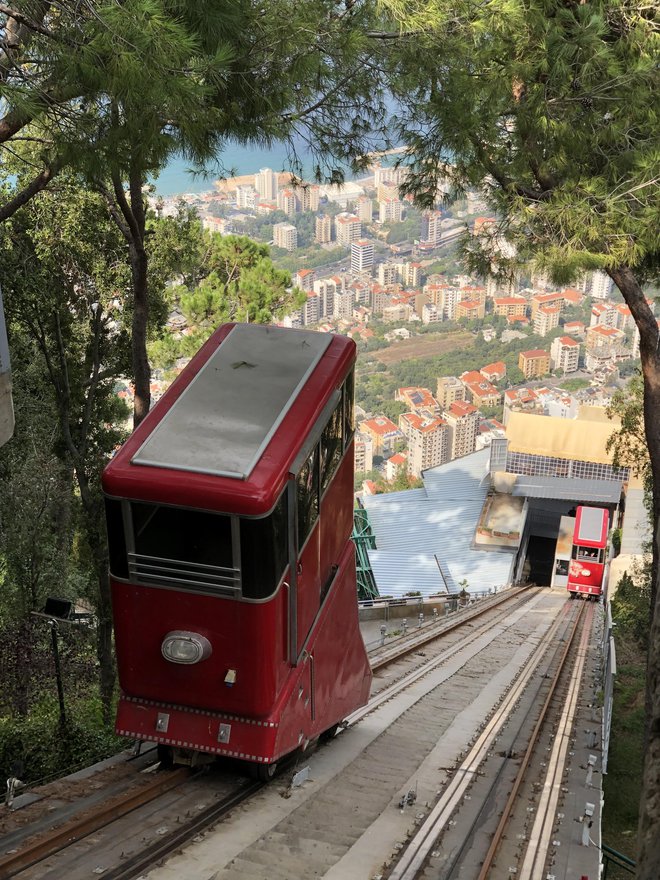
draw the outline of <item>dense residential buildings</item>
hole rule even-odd
[[[443,413],[448,429],[448,445],[451,460],[460,457],[475,451],[479,419],[478,408],[469,403],[464,401],[456,401]]]
[[[446,421],[436,416],[414,412],[402,414],[399,418],[399,426],[408,441],[408,472],[411,476],[419,477],[422,471],[443,463],[449,460],[449,429]]]
[[[253,186],[249,185],[238,185],[236,191],[236,204],[238,208],[243,209],[254,210],[259,200],[259,194]]]
[[[403,203],[397,198],[387,198],[379,201],[379,223],[385,223],[400,222],[403,214]]]
[[[355,212],[361,222],[362,223],[368,225],[372,223],[373,217],[373,203],[371,197],[364,195],[359,197],[355,206]]]
[[[308,291],[312,290],[314,286],[314,282],[316,281],[316,272],[312,269],[301,269],[294,274],[292,279],[294,286],[302,289]]]
[[[318,185],[308,184],[297,186],[294,187],[294,193],[298,203],[298,207],[301,212],[315,212],[319,210],[320,190]]]
[[[499,361],[484,366],[479,371],[483,377],[492,383],[495,383],[503,380],[506,376],[506,366],[504,362]]]
[[[464,318],[469,320],[474,319],[481,319],[485,317],[485,303],[483,303],[478,300],[462,300],[457,303],[455,314],[457,320]]]
[[[596,299],[606,299],[611,295],[613,287],[613,282],[609,275],[601,270],[597,270],[586,275],[585,292]]]
[[[295,226],[285,222],[274,224],[273,229],[273,238],[275,246],[291,251],[297,249],[297,230]]]
[[[504,394],[503,422],[505,426],[508,424],[511,412],[529,412],[543,415],[544,409],[543,405],[535,391],[533,389],[524,387],[516,387],[518,388],[506,389]]]
[[[561,336],[553,340],[550,351],[551,367],[554,370],[561,370],[565,373],[575,372],[578,368],[580,351],[580,345],[578,341],[569,336]]]
[[[540,377],[546,375],[550,372],[550,357],[547,351],[537,349],[523,352],[519,354],[518,366],[526,379]]]

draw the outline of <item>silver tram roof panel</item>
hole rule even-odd
[[[603,522],[604,514],[607,515],[603,509],[599,508],[582,507],[580,517],[579,532],[574,539],[576,542],[581,541],[597,542],[601,540],[603,531]]]
[[[189,471],[212,475],[247,479],[273,435],[331,342],[330,334],[260,325],[239,324],[235,325],[131,459],[135,464]]]

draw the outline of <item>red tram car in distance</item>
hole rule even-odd
[[[573,598],[579,594],[597,599],[602,593],[604,588],[609,524],[609,513],[606,509],[580,506],[576,510],[571,557],[568,570],[567,588]]]
[[[248,761],[261,778],[270,778],[279,759],[329,731],[368,699],[372,675],[358,623],[355,556],[352,539],[354,462],[353,411],[355,344],[337,335],[259,325],[233,324],[218,328],[105,469],[103,473],[120,693],[115,729],[123,736],[157,742],[161,753],[188,764],[223,755]]]

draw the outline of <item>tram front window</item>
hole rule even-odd
[[[205,580],[214,569],[233,569],[231,517],[181,508],[137,503],[133,503],[131,507],[133,524],[133,534],[136,557],[140,560],[139,580],[155,582],[173,580]],[[169,571],[165,565],[157,564],[169,562],[175,563],[175,571]]]
[[[287,533],[286,491],[281,497],[272,513],[266,517],[257,519],[240,519],[241,573],[242,594],[245,598],[263,599],[273,594],[279,583],[286,567],[288,538]]]

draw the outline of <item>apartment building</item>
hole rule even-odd
[[[439,404],[428,389],[421,387],[413,387],[398,388],[395,393],[395,400],[403,403],[413,412],[418,412],[425,411],[432,413],[439,414],[440,409]]]
[[[326,244],[331,242],[332,232],[332,221],[330,216],[326,215],[318,215],[315,220],[315,242],[318,244]]]
[[[275,246],[291,251],[297,249],[297,230],[295,226],[288,223],[284,222],[273,225],[273,239]]]
[[[531,315],[533,321],[539,309],[543,307],[554,306],[558,306],[561,311],[565,303],[563,292],[540,293],[532,295],[530,299]]]
[[[277,197],[277,201],[278,209],[289,216],[293,216],[296,214],[298,205],[294,191],[290,189],[283,189],[278,192]]]
[[[585,330],[585,326],[583,322],[579,321],[573,321],[567,322],[563,325],[564,334],[573,335],[580,336],[584,334]]]
[[[362,235],[362,224],[357,216],[346,212],[342,212],[335,217],[335,227],[337,243],[346,247],[350,247],[351,243],[360,239]]]
[[[334,315],[335,311],[334,303],[336,294],[345,290],[345,277],[342,275],[336,275],[313,281],[313,290],[320,296],[321,306],[321,317],[330,316]]]
[[[462,318],[473,319],[485,318],[485,303],[483,303],[478,300],[462,300],[456,304],[455,316],[458,321]]]
[[[268,201],[273,201],[277,199],[278,185],[278,175],[269,168],[264,168],[259,171],[255,178],[255,188],[261,199]]]
[[[592,372],[615,363],[624,354],[625,340],[625,333],[615,328],[598,324],[589,328],[586,335],[585,350],[585,362],[587,370]]]
[[[519,354],[518,366],[526,379],[540,377],[546,375],[550,372],[550,357],[549,352],[542,350],[529,350]]]
[[[413,412],[402,414],[399,418],[399,427],[406,437],[408,445],[408,459],[407,463],[408,473],[412,476],[419,477],[423,470],[442,464],[449,460],[449,429],[445,420],[436,416]]]
[[[249,185],[239,185],[236,189],[236,202],[237,208],[242,209],[254,210],[259,199],[259,195],[257,191],[253,186],[248,184]]]
[[[334,298],[332,317],[337,318],[343,318],[351,320],[353,316],[353,310],[355,306],[355,293],[351,288],[336,291]]]
[[[294,187],[294,193],[298,203],[299,210],[303,212],[318,212],[320,196],[320,190],[318,185],[308,184]]]
[[[422,323],[426,325],[439,322],[442,320],[442,314],[439,310],[437,304],[433,302],[429,302],[423,305],[421,315]]]
[[[386,323],[406,323],[410,321],[412,313],[412,307],[408,304],[404,302],[400,302],[396,303],[392,303],[384,308],[382,314],[382,320]]]
[[[591,310],[590,323],[590,327],[598,325],[612,327],[616,327],[618,315],[616,307],[614,303],[610,301],[600,301],[593,304]]]
[[[448,429],[448,447],[451,460],[475,452],[479,418],[478,411],[476,407],[466,401],[456,401],[443,413]]]
[[[508,424],[510,416],[512,412],[524,412],[544,415],[545,411],[543,404],[534,390],[530,388],[522,387],[507,389],[504,392],[503,422],[505,426]]]
[[[506,376],[506,366],[504,362],[494,362],[481,368],[479,371],[484,378],[490,382],[495,383],[503,380]]]
[[[373,266],[374,258],[374,246],[373,241],[363,239],[351,242],[351,272],[358,275],[365,274],[370,274]]]
[[[378,267],[378,283],[384,287],[394,285],[398,280],[398,266],[394,263],[386,262],[384,263],[380,263]]]
[[[533,328],[535,333],[541,336],[545,336],[559,325],[560,307],[557,305],[545,305],[538,308],[533,320]]]
[[[293,276],[293,285],[304,290],[309,291],[314,289],[314,283],[316,280],[316,272],[312,269],[299,269]]]
[[[505,297],[494,297],[493,304],[494,314],[506,317],[513,316],[517,316],[521,317],[525,316],[527,307],[527,302],[523,297],[517,296],[507,296]]]
[[[439,211],[428,211],[423,214],[422,221],[421,241],[426,244],[433,246],[437,246],[440,242],[443,229],[441,225],[442,221],[442,213]]]
[[[462,374],[460,379],[465,388],[465,400],[473,404],[478,407],[490,407],[499,405],[501,399],[501,395],[497,388],[484,378],[482,374],[478,371],[469,371]]]
[[[303,326],[308,326],[318,323],[322,317],[321,312],[321,304],[319,295],[314,290],[307,290],[307,299],[301,310],[301,317]]]
[[[596,299],[607,299],[611,295],[613,288],[613,282],[609,275],[600,269],[586,274],[585,291]]]
[[[569,336],[561,336],[553,340],[550,351],[551,367],[554,370],[561,370],[565,373],[573,372],[577,370],[579,365],[580,345],[578,341]]]
[[[379,201],[379,223],[386,223],[400,222],[403,215],[403,203],[397,198],[386,198]]]
[[[405,439],[404,435],[400,429],[387,417],[382,414],[371,419],[361,421],[358,426],[360,432],[369,436],[373,442],[373,455],[387,456],[392,452],[396,443]]]
[[[363,195],[358,198],[355,209],[355,212],[362,224],[371,224],[373,220],[373,203],[371,198],[365,195]]]
[[[373,443],[371,435],[361,432],[356,432],[354,442],[354,453],[355,471],[363,473],[370,472],[373,468]]]
[[[464,385],[457,377],[451,376],[446,376],[437,378],[437,384],[436,397],[441,411],[447,411],[455,401],[465,401],[466,397],[466,390]]]
[[[385,478],[390,482],[395,480],[399,473],[407,471],[408,456],[406,452],[400,452],[391,456],[385,463]]]

